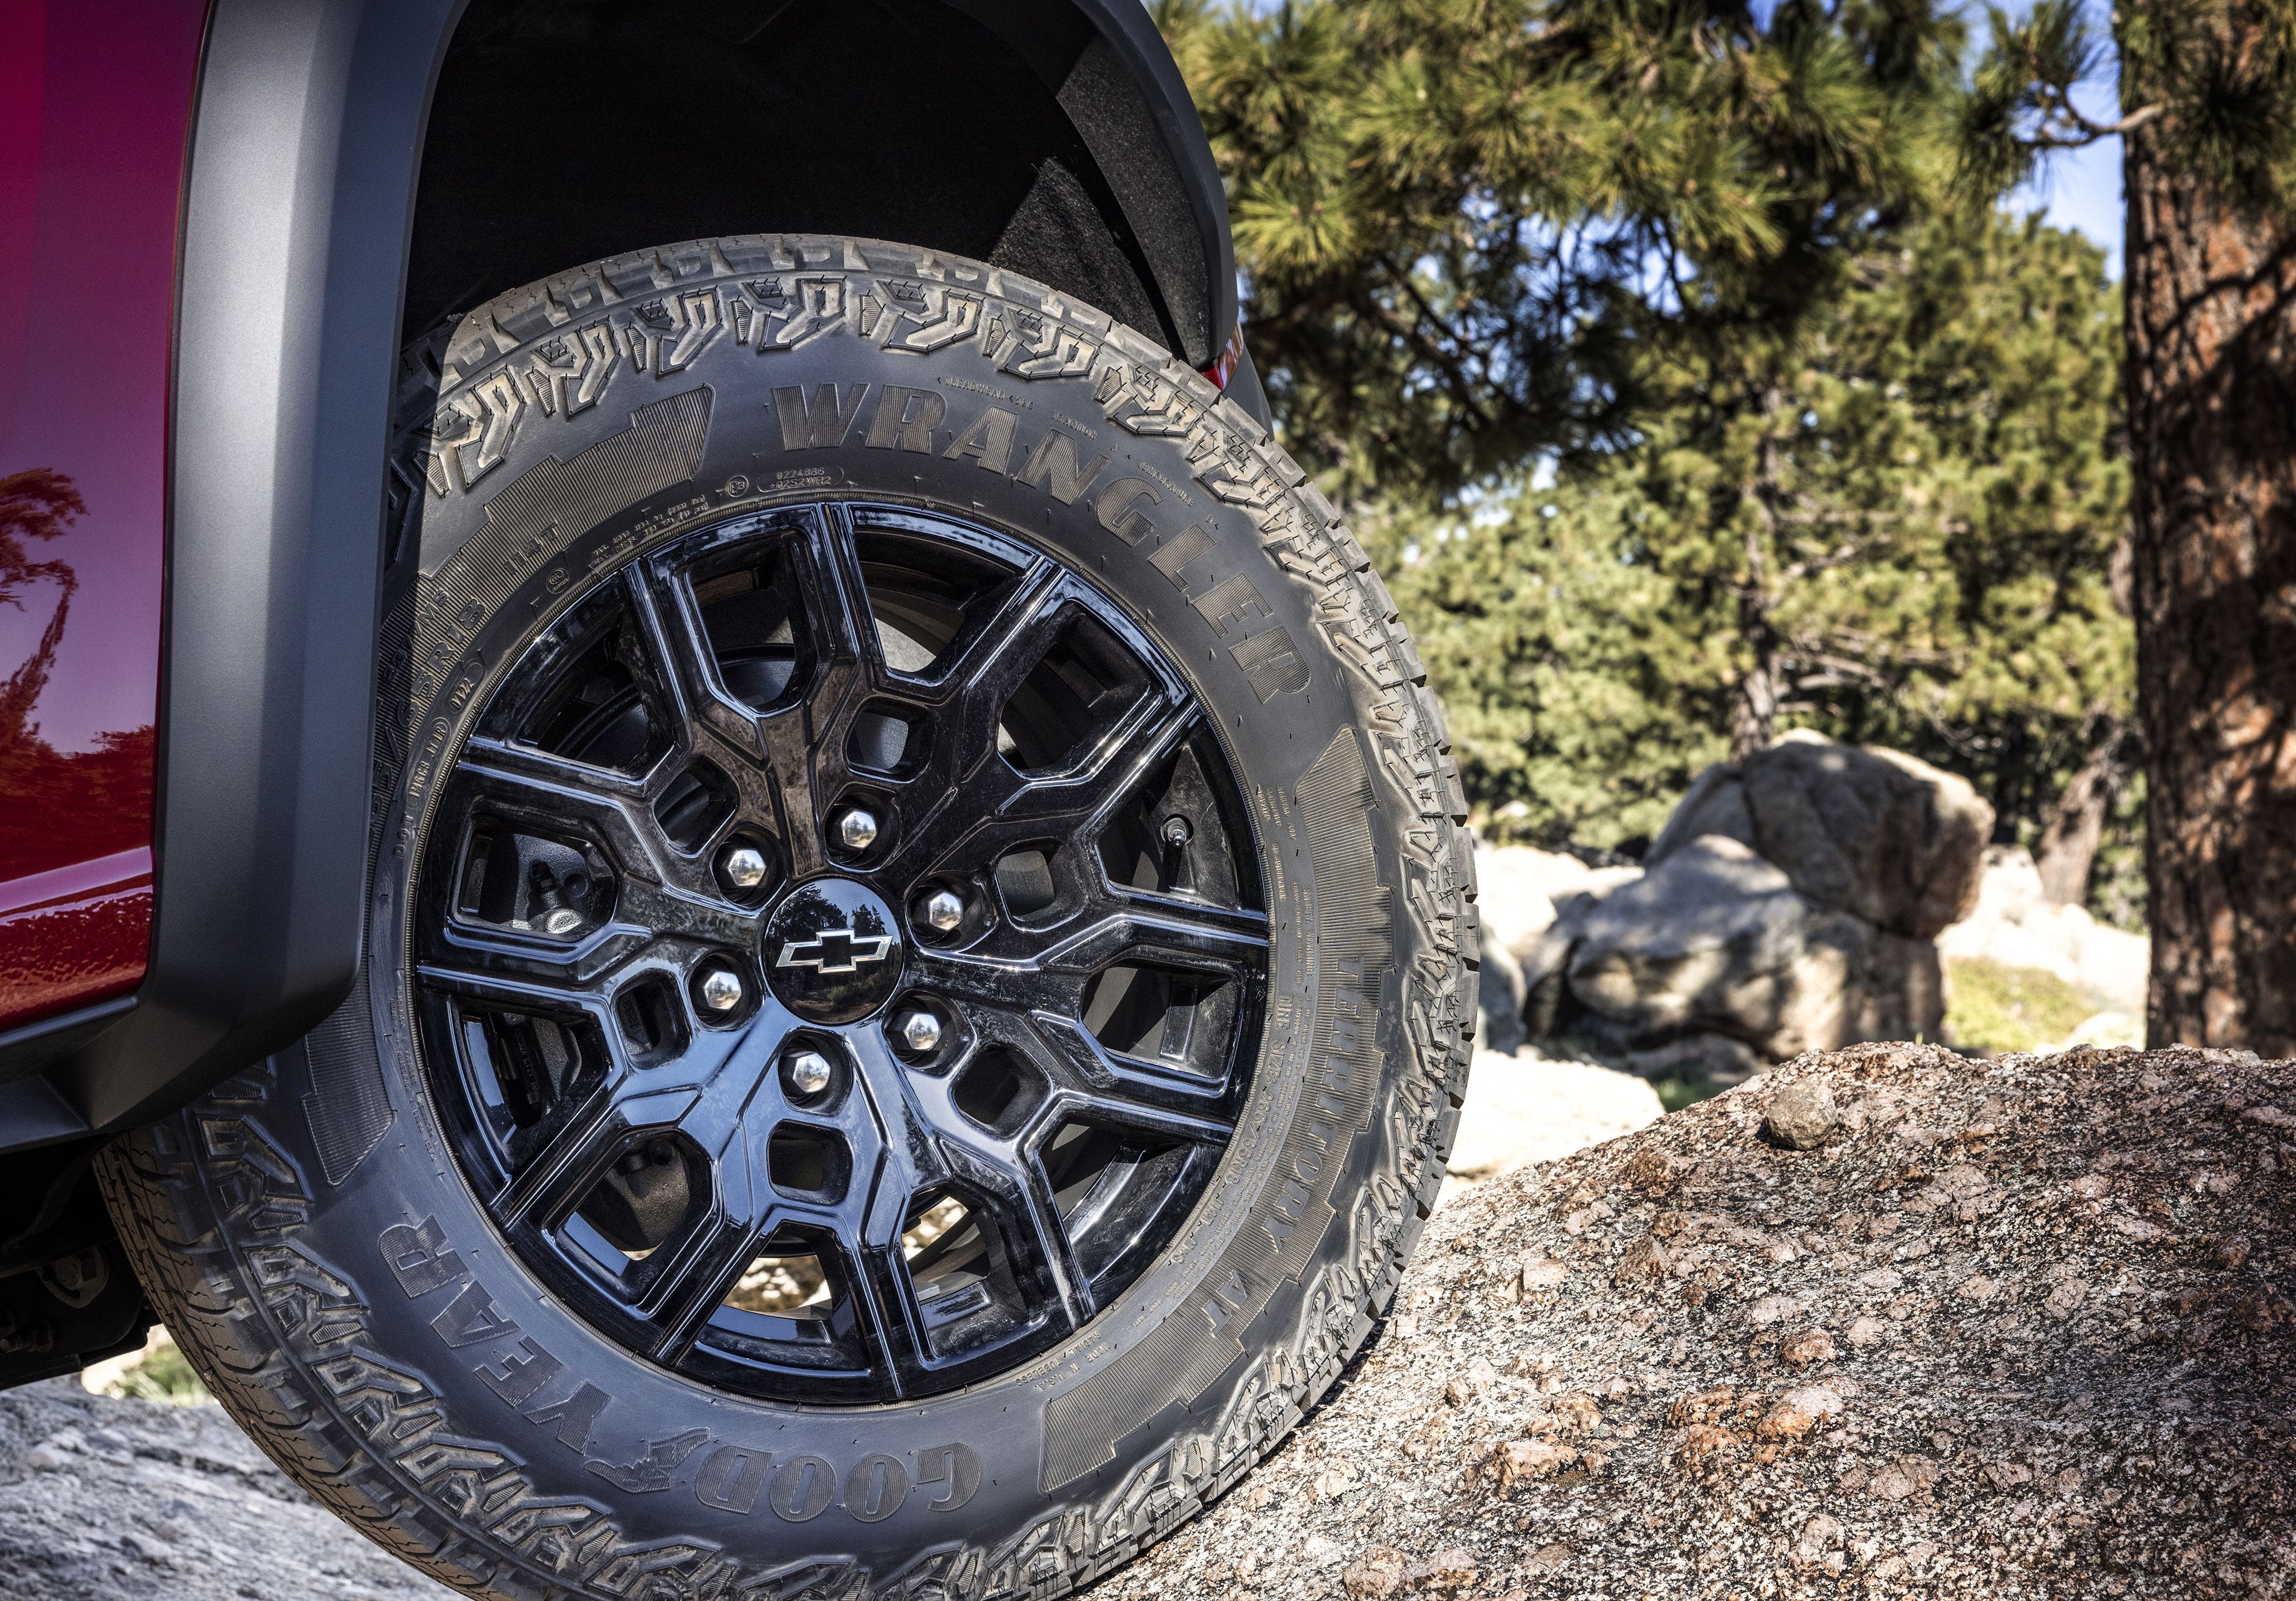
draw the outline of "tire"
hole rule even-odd
[[[873,240],[752,235],[601,261],[499,298],[463,319],[411,389],[379,709],[378,806],[365,965],[352,998],[310,1038],[106,1154],[102,1185],[144,1285],[208,1385],[273,1458],[326,1505],[430,1574],[480,1596],[1059,1595],[1131,1558],[1239,1478],[1297,1423],[1375,1327],[1438,1191],[1463,1092],[1476,995],[1472,863],[1440,715],[1383,587],[1328,504],[1251,419],[1152,342],[1058,292],[986,266]],[[840,832],[853,806],[883,810],[874,841]],[[927,892],[944,883],[957,908],[939,931]],[[993,722],[1003,764],[964,752]]]

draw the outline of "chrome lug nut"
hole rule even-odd
[[[964,914],[964,903],[954,891],[943,889],[934,891],[924,904],[924,920],[932,929],[944,933],[953,932],[960,926]]]
[[[879,838],[880,825],[873,813],[858,806],[846,809],[836,820],[837,841],[849,851],[866,850]]]
[[[832,1066],[826,1057],[816,1052],[807,1050],[795,1053],[785,1061],[785,1071],[791,1088],[798,1093],[808,1096],[817,1095],[828,1087],[832,1078]]]
[[[909,1050],[920,1055],[929,1054],[938,1048],[943,1038],[943,1026],[940,1019],[930,1011],[920,1008],[909,1012],[901,1018],[898,1025],[898,1037]]]
[[[741,1005],[744,997],[744,987],[739,974],[726,967],[713,967],[705,973],[698,988],[702,1004],[711,1011],[721,1014],[731,1012]]]
[[[768,865],[762,852],[750,846],[737,844],[727,848],[720,857],[719,868],[726,881],[740,890],[754,889],[765,880]]]

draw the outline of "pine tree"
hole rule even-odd
[[[1247,333],[1296,455],[1334,473],[1344,492],[1436,493],[1518,468],[1538,452],[1609,449],[1635,437],[1646,352],[1660,332],[1736,339],[1755,329],[1787,337],[1867,236],[1909,214],[1948,156],[1960,26],[1933,0],[1783,0],[1764,25],[1742,0],[1316,0],[1214,16],[1197,0],[1168,0],[1156,11],[1192,80],[1231,189],[1235,234],[1248,278]]]
[[[2042,0],[2020,21],[1998,12],[1964,121],[1965,179],[1981,193],[2016,179],[2049,150],[2122,136],[2126,211],[2126,407],[2133,466],[2132,567],[2146,773],[2152,972],[2149,1040],[2244,1047],[2275,1056],[2296,1052],[2296,10],[2284,0],[2122,0],[2114,20],[2121,111],[2111,117],[2083,109],[2107,50],[2074,0]]]
[[[1251,337],[1289,445],[1368,521],[1449,708],[1472,795],[1533,836],[1615,844],[1651,832],[1696,768],[1796,724],[1912,748],[1981,783],[2013,836],[2040,845],[2060,893],[2077,898],[2122,802],[2131,737],[2129,635],[2107,579],[2127,493],[2114,449],[2115,331],[2100,260],[2076,240],[1939,202],[1968,136],[1961,23],[1942,0],[1789,0],[1770,10],[1699,0],[1320,0],[1215,13],[1200,0],[1166,0],[1156,9],[1190,77],[1231,185]]]
[[[1772,720],[1913,751],[1978,780],[2027,843],[2101,737],[2130,717],[2132,636],[2108,577],[2126,520],[2128,476],[2117,438],[2117,319],[2101,253],[2075,234],[1956,209],[1856,263],[1835,293],[1810,307],[1797,341],[1701,341],[1649,379],[1645,437],[1638,447],[1565,466],[1554,485],[1492,497],[1468,517],[1390,517],[1375,546],[1448,708],[1471,790],[1489,804],[1519,806],[1528,834],[1612,845],[1651,833],[1694,771],[1743,738],[1751,682],[1762,685]]]

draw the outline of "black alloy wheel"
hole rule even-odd
[[[1162,1248],[1203,1191],[1248,1088],[1269,941],[1246,825],[1224,755],[1182,677],[1121,611],[1062,563],[983,527],[907,508],[831,501],[737,520],[660,548],[597,586],[511,669],[447,780],[418,881],[414,962],[425,1054],[468,1177],[522,1260],[610,1337],[653,1361],[761,1397],[880,1402],[928,1394],[1002,1371],[1085,1326]]]
[[[363,963],[351,996],[309,1036],[108,1150],[99,1173],[138,1278],[221,1403],[308,1492],[445,1582],[491,1601],[1052,1601],[1160,1539],[1272,1451],[1378,1331],[1439,1185],[1463,1093],[1477,989],[1472,858],[1440,715],[1385,590],[1332,509],[1253,419],[1156,343],[1007,268],[882,240],[758,234],[680,243],[589,264],[496,297],[410,354],[395,447]]]

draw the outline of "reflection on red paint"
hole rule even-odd
[[[1242,358],[1244,349],[1242,328],[1240,322],[1211,366],[1203,370],[1203,375],[1222,390],[1226,390]]]
[[[37,469],[0,477],[0,611],[29,615],[39,623],[27,653],[14,661],[0,657],[0,915],[31,893],[17,882],[116,855],[122,841],[148,836],[154,742],[151,727],[100,734],[90,749],[62,754],[43,735],[34,715],[52,675],[79,585],[70,563],[46,556],[86,509],[70,480],[62,474]]]
[[[153,770],[164,555],[168,364],[181,179],[206,0],[0,0],[0,1030],[134,989],[144,973],[151,931]]]
[[[0,969],[8,1006],[31,1018],[127,992],[141,981],[152,907],[152,854],[141,848],[0,884]]]

